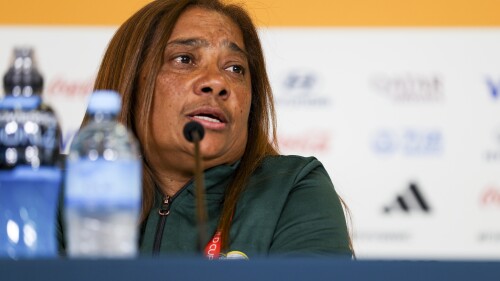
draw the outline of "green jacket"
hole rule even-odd
[[[306,158],[298,156],[271,156],[265,158],[261,166],[253,174],[244,192],[239,199],[230,230],[230,242],[228,250],[242,252],[250,258],[257,256],[280,255],[350,255],[346,222],[341,204],[326,170],[318,160],[312,157]],[[155,199],[155,204],[142,228],[140,247],[142,255],[151,255],[159,250],[159,254],[186,254],[191,255],[197,253],[197,229],[195,208],[194,183],[190,182],[172,198],[168,215],[161,221],[159,213],[162,203],[163,196],[158,192]],[[215,232],[219,216],[222,209],[224,190],[237,166],[222,165],[205,171],[205,182],[208,217],[207,223],[208,241]],[[161,243],[159,249],[154,250],[155,238]]]

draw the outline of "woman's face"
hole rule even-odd
[[[161,168],[189,170],[193,162],[194,146],[183,137],[183,126],[191,120],[199,122],[205,128],[205,135],[200,145],[205,168],[227,163],[232,163],[241,158],[245,149],[247,140],[248,119],[251,101],[251,82],[247,56],[241,31],[231,19],[216,12],[197,7],[193,7],[186,10],[179,18],[168,41],[164,52],[163,63],[157,76],[150,124],[151,132],[148,155],[149,161],[155,169]]]

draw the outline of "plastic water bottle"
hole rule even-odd
[[[61,135],[57,119],[53,111],[47,106],[42,103],[41,94],[43,86],[43,78],[36,68],[32,48],[15,48],[14,53],[14,59],[4,78],[4,86],[5,96],[0,102],[0,257],[20,258],[43,257],[56,257],[57,249],[55,229],[57,204],[61,188],[62,178],[61,166],[62,162],[59,152]]]
[[[67,248],[69,257],[132,257],[137,254],[138,244],[138,231],[141,200],[141,184],[142,172],[137,141],[124,125],[116,121],[121,105],[121,98],[116,92],[101,90],[94,92],[91,96],[87,111],[92,120],[79,131],[72,142],[66,164],[65,217]]]

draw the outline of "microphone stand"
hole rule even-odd
[[[202,244],[206,242],[206,222],[207,218],[205,202],[205,190],[203,176],[203,172],[201,160],[200,149],[200,136],[197,130],[192,133],[195,150],[195,169],[194,173],[195,177],[195,190],[198,227],[198,231],[199,247],[200,251],[203,251],[204,245]]]
[[[185,138],[190,142],[194,143],[194,148],[195,167],[194,171],[195,183],[196,211],[197,220],[198,228],[198,248],[201,253],[204,249],[203,243],[206,243],[206,232],[207,234],[206,222],[207,218],[205,202],[205,190],[203,177],[203,173],[200,149],[200,142],[204,136],[204,129],[202,125],[194,121],[192,121],[187,123],[184,127],[183,132]]]

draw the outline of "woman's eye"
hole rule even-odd
[[[182,55],[177,57],[176,56],[175,61],[185,64],[188,64],[192,62],[192,61],[191,57],[190,57],[186,55]]]
[[[227,68],[226,69],[226,70],[236,73],[240,74],[244,74],[244,68],[242,66],[238,65],[233,65]]]

